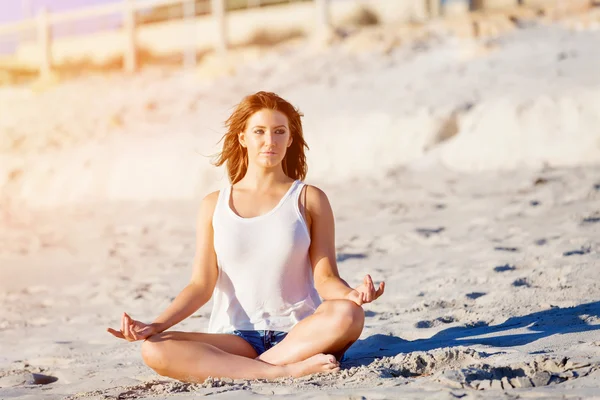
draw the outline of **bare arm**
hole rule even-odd
[[[164,312],[151,323],[156,328],[157,332],[161,332],[175,325],[191,315],[210,300],[215,286],[218,274],[217,263],[213,243],[213,234],[212,219],[219,192],[214,192],[203,198],[198,214],[196,232],[196,250],[193,265],[193,270],[190,282],[177,296]]]
[[[328,199],[324,192],[313,186],[306,187],[306,210],[310,220],[311,244],[309,252],[314,275],[315,287],[320,296],[325,300],[338,299],[343,299],[353,290],[339,275],[336,261],[335,246],[335,233],[334,218],[332,209]]]
[[[308,186],[306,194],[306,211],[310,220],[311,244],[309,252],[312,266],[316,290],[324,300],[343,299],[352,300],[359,305],[373,301],[384,293],[384,283],[382,282],[376,291],[370,275],[365,276],[363,283],[356,288],[352,288],[340,277],[336,261],[335,246],[335,226],[333,212],[328,199],[324,192],[314,186]]]

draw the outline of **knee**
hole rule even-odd
[[[142,343],[141,350],[143,360],[145,364],[154,370],[161,375],[163,375],[167,365],[167,360],[165,348],[164,343],[161,343],[155,335],[147,339]]]
[[[363,308],[352,301],[348,300],[336,300],[333,306],[333,316],[332,321],[335,325],[335,328],[340,331],[356,334],[359,337],[364,325],[365,316]]]

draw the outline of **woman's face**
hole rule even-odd
[[[281,112],[269,109],[262,109],[254,114],[248,119],[245,131],[239,134],[239,140],[241,145],[247,149],[249,163],[266,168],[271,168],[276,166],[282,162],[286,153],[287,149],[292,143],[292,139],[288,124],[287,116]]]

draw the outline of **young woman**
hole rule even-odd
[[[307,171],[303,133],[299,111],[275,93],[259,92],[243,99],[227,121],[228,130],[216,166],[226,164],[231,185],[204,198],[199,206],[196,249],[191,280],[165,311],[150,325],[122,315],[120,332],[108,327],[110,334],[130,341],[143,340],[142,356],[146,364],[160,374],[184,381],[203,382],[207,377],[258,378],[297,377],[319,372],[336,372],[344,352],[360,337],[364,322],[362,304],[372,302],[384,293],[383,281],[376,289],[369,274],[360,286],[352,288],[340,277],[337,269],[334,239],[334,218],[330,204],[324,192],[302,182]],[[165,331],[192,314],[210,300],[212,295],[214,303],[207,333]]]

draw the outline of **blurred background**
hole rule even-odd
[[[274,91],[291,101],[305,113],[305,132],[310,147],[308,180],[318,183],[339,183],[361,178],[382,179],[402,169],[444,168],[462,172],[492,171],[594,164],[600,160],[599,42],[600,6],[592,0],[94,0],[1,0],[0,7],[0,200],[4,210],[44,208],[105,201],[193,200],[226,182],[224,171],[209,164],[224,131],[223,122],[242,97],[258,90]]]

